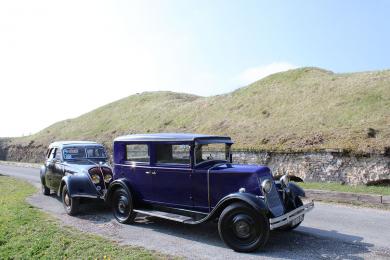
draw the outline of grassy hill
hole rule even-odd
[[[301,68],[272,75],[230,93],[209,97],[201,97],[187,94],[168,92],[149,92],[133,95],[101,107],[77,118],[59,122],[31,136],[12,139],[11,145],[39,144],[45,146],[51,141],[63,139],[82,139],[95,140],[111,145],[112,139],[122,134],[156,132],[193,132],[211,134],[222,134],[232,136],[236,143],[235,148],[282,151],[315,151],[321,149],[342,149],[355,152],[382,152],[390,148],[390,70],[384,71],[343,74],[337,74],[317,68]]]

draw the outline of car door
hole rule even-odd
[[[195,168],[193,171],[191,180],[192,184],[192,189],[191,187],[193,200],[194,210],[204,212],[208,212],[210,211],[208,197],[208,183],[207,172],[208,170],[203,168],[199,169]]]
[[[56,148],[51,148],[49,155],[45,163],[46,170],[45,177],[45,182],[46,186],[52,189],[54,189],[53,180],[53,173],[55,164],[53,160],[54,160],[54,157]]]
[[[121,168],[116,168],[116,172],[120,173],[124,177],[129,180],[133,185],[134,190],[139,199],[146,202],[151,202],[153,199],[153,189],[151,169],[150,160],[150,148],[148,144],[132,143],[127,143],[124,148],[125,150],[125,157],[123,163],[119,167]]]
[[[192,209],[193,204],[191,193],[191,176],[192,170],[190,166],[190,146],[187,144],[179,144],[155,143],[153,149],[155,153],[153,165],[151,169],[151,173],[153,180],[153,201],[158,204],[175,207]]]
[[[62,158],[62,151],[60,148],[56,148],[54,155],[53,163],[52,180],[52,185],[54,190],[58,190],[59,189],[62,178],[64,175],[64,168]]]

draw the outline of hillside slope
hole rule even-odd
[[[111,146],[112,139],[117,136],[130,133],[165,132],[190,132],[231,135],[236,143],[235,147],[259,150],[294,151],[314,151],[320,149],[340,149],[356,152],[382,152],[390,148],[390,70],[385,71],[344,74],[337,74],[317,68],[301,68],[272,75],[228,94],[206,97],[170,92],[148,92],[130,96],[99,108],[77,118],[59,122],[31,136],[13,139],[9,145],[38,145],[46,146],[49,142],[62,139],[83,139],[96,140]]]

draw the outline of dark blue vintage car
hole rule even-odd
[[[46,160],[40,171],[42,194],[50,195],[51,190],[61,196],[64,208],[69,215],[73,215],[78,212],[80,200],[84,198],[104,199],[106,194],[107,189],[112,180],[113,175],[110,167],[107,163],[107,158],[105,148],[100,144],[94,142],[84,141],[62,141],[50,144],[46,154]]]
[[[233,143],[230,137],[193,134],[147,134],[143,135],[131,135],[119,137],[114,140],[114,180],[110,185],[107,195],[107,199],[112,205],[115,218],[122,223],[133,223],[137,213],[139,213],[194,225],[217,219],[220,236],[225,243],[234,250],[242,252],[250,252],[262,247],[266,244],[271,229],[291,230],[298,226],[303,220],[306,213],[314,207],[313,201],[304,205],[301,199],[305,194],[303,190],[289,180],[288,176],[284,176],[278,181],[274,180],[269,168],[261,165],[248,165],[232,164],[232,158],[231,147]]]

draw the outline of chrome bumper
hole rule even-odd
[[[314,203],[313,201],[311,202],[306,204],[292,211],[278,217],[269,219],[270,227],[271,231],[272,230],[285,225],[292,222],[296,219],[300,217],[308,212],[314,208]]]

